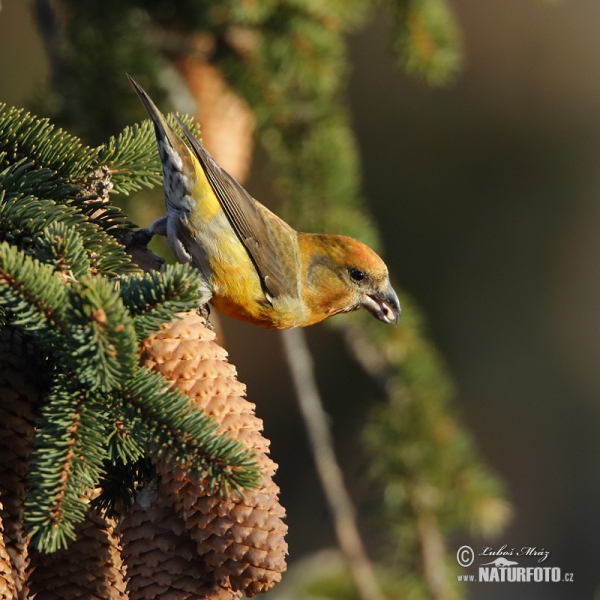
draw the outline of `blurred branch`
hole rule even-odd
[[[420,510],[416,516],[416,527],[421,553],[424,579],[433,600],[442,600],[447,597],[447,591],[445,567],[445,546],[438,520],[433,512]],[[342,335],[348,349],[355,360],[378,385],[386,396],[391,393],[394,387],[401,387],[404,394],[409,393],[402,380],[395,375],[392,366],[383,351],[383,347],[374,343],[367,330],[359,324],[353,323],[342,328]]]
[[[419,515],[417,519],[417,525],[423,562],[423,570],[426,583],[432,596],[432,600],[441,600],[448,598],[444,557],[445,559],[445,545],[437,520],[433,514],[427,515]]]
[[[341,330],[352,356],[375,381],[386,397],[386,402],[374,405],[364,431],[364,437],[371,462],[371,474],[383,487],[383,502],[388,524],[395,534],[391,538],[397,546],[397,560],[409,568],[420,571],[431,598],[438,600],[452,596],[452,570],[446,561],[444,534],[466,526],[483,534],[498,532],[510,518],[510,509],[503,497],[500,484],[481,462],[468,434],[455,418],[450,404],[452,389],[441,358],[424,336],[421,316],[409,299],[403,296],[403,321],[398,328],[381,328],[366,315],[355,315],[353,319],[341,318],[331,324]]]
[[[298,328],[281,332],[287,360],[291,373],[301,411],[309,436],[318,474],[326,496],[334,520],[336,532],[341,549],[349,563],[356,586],[362,600],[383,600],[370,563],[358,531],[353,504],[344,484],[341,470],[335,456],[331,434],[328,427],[328,416],[325,411],[318,391],[310,351],[307,345],[304,332]]]
[[[446,0],[392,0],[390,3],[394,11],[393,46],[399,62],[403,69],[413,75],[424,78],[430,85],[445,85],[454,79],[463,62],[463,53],[460,33],[452,11]]]

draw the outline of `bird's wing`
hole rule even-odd
[[[274,298],[281,295],[294,296],[298,295],[298,285],[297,281],[299,268],[296,258],[297,252],[296,232],[285,223],[262,207],[232,176],[216,164],[214,160],[177,116],[173,115],[189,141],[193,150],[200,162],[209,182],[221,204],[233,228],[250,255],[266,290]],[[271,227],[270,222],[276,227]]]

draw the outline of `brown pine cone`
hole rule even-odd
[[[139,493],[134,504],[124,517],[119,527],[123,549],[123,556],[127,571],[127,588],[130,600],[198,600],[202,599],[219,600],[236,600],[241,594],[219,586],[213,579],[203,560],[197,556],[197,543],[189,537],[185,524],[173,508],[171,499],[167,497],[155,486],[150,485]]]
[[[77,539],[70,543],[68,549],[46,554],[32,550],[31,569],[29,584],[36,600],[71,600],[80,599],[127,600],[119,539],[115,533],[115,523],[113,519],[101,517],[94,510],[89,510],[84,521],[76,526]]]
[[[0,600],[12,600],[17,597],[17,591],[12,572],[12,565],[10,557],[5,547],[4,534],[4,528],[0,518]],[[2,510],[2,506],[0,503],[0,511]]]
[[[24,527],[24,503],[27,491],[27,477],[37,414],[37,406],[40,400],[40,392],[30,381],[31,375],[28,371],[26,347],[19,334],[7,328],[3,333],[0,343],[0,499],[2,506],[0,513],[4,529],[4,544],[12,564],[12,576],[17,592],[17,598],[26,598],[28,594],[26,575],[29,562],[28,541]]]
[[[233,438],[241,441],[254,452],[263,477],[259,488],[246,491],[243,497],[235,493],[225,499],[219,492],[211,493],[207,480],[198,484],[186,476],[184,472],[158,461],[157,469],[162,479],[162,487],[171,499],[178,514],[182,517],[189,534],[197,542],[197,551],[214,581],[221,586],[236,591],[243,591],[249,596],[265,591],[279,581],[286,566],[287,545],[284,539],[287,527],[282,520],[286,513],[278,501],[279,489],[272,479],[277,467],[267,455],[269,443],[261,434],[263,422],[254,415],[254,405],[243,398],[245,386],[237,380],[235,367],[226,361],[227,352],[214,342],[215,334],[206,327],[204,319],[194,313],[188,313],[183,319],[164,326],[162,331],[143,342],[142,362],[156,370],[172,381],[175,387],[193,399],[197,405],[220,423],[219,432],[226,432]]]

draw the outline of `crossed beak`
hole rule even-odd
[[[396,293],[389,283],[388,287],[382,292],[377,293],[365,294],[363,298],[362,306],[368,310],[371,314],[384,323],[398,325],[401,314],[400,304]]]

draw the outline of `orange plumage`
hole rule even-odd
[[[167,215],[151,225],[150,233],[165,235],[179,261],[192,263],[202,274],[204,298],[224,314],[268,328],[281,329],[311,325],[339,313],[365,308],[384,323],[397,323],[400,315],[398,298],[390,284],[387,267],[378,255],[363,243],[345,236],[299,233],[253,198],[225,171],[219,167],[180,120],[179,124],[190,144],[191,150],[170,126],[141,87],[131,80],[154,123],[163,170]]]

